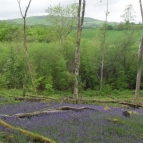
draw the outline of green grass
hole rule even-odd
[[[94,29],[83,29],[82,34],[82,38],[90,40],[94,40],[97,36],[100,36],[98,35],[99,31]],[[107,41],[111,41],[110,42],[114,41],[118,38],[123,35],[124,31],[112,30],[108,30],[107,33]],[[72,31],[73,32],[69,35],[73,36],[76,36],[76,31]]]
[[[101,95],[99,91],[89,90],[86,91],[80,91],[79,94],[79,98],[81,98],[85,100],[98,100],[109,101],[113,100],[124,101],[131,103],[133,103],[135,94],[134,95],[134,90],[125,90],[121,91],[115,90],[108,92],[109,93],[103,92]],[[22,88],[21,90],[13,89],[9,90],[3,89],[1,89],[0,94],[0,98],[3,98],[4,96],[5,100],[0,104],[11,104],[19,102],[20,101],[15,101],[13,97],[21,97],[22,95]],[[49,95],[45,95],[44,92],[38,94],[39,97],[45,96],[48,100],[50,98],[56,101],[62,101],[65,97],[69,96],[71,97],[74,95],[71,92],[55,91],[52,93],[47,94]],[[99,103],[99,105],[108,105],[113,107],[116,106],[121,106],[123,105],[112,103]],[[142,104],[143,102],[143,90],[141,90],[140,93],[140,98],[139,103]],[[35,94],[28,92],[27,91],[26,97],[31,97]],[[113,99],[109,97],[113,97],[115,99]],[[97,106],[97,103],[96,104]]]
[[[121,37],[124,36],[124,29],[123,31],[115,30],[108,30],[107,33],[107,43],[109,43],[113,42],[117,40]],[[99,33],[98,35],[99,31],[100,30],[95,29],[97,30],[93,29],[83,29],[82,34],[82,38],[89,40],[93,40],[97,38],[99,38]],[[137,30],[136,30],[134,34],[134,36],[135,40],[139,41],[138,40],[140,39],[141,35],[141,32],[143,31]],[[70,36],[75,37],[76,37],[76,35],[77,31],[75,30],[71,32]]]

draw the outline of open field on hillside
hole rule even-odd
[[[85,39],[92,40],[96,39],[98,37],[99,39],[99,30],[95,29],[83,29],[82,37]],[[124,33],[124,29],[123,31],[115,30],[108,30],[107,33],[107,41],[108,43],[113,42],[117,40],[118,40],[118,38],[122,37]],[[136,32],[135,30],[135,36],[134,34],[135,40],[139,40],[141,36],[141,30],[137,30]],[[69,35],[72,36],[76,36],[76,31],[74,31]]]
[[[25,18],[27,19],[27,25],[35,25],[37,24],[42,25],[49,25],[49,23],[48,16],[46,15],[42,15],[44,16],[34,16]],[[89,27],[94,25],[99,26],[103,25],[104,21],[99,20],[88,17],[85,17],[84,22],[84,26],[89,26]],[[21,18],[17,18],[19,19],[5,20],[8,22],[19,24],[21,24],[19,25],[23,24],[23,19]],[[113,25],[116,23],[112,22],[109,22],[109,24]]]

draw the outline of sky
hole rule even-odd
[[[119,22],[123,21],[123,17],[122,19],[121,15],[124,14],[124,10],[127,5],[132,4],[136,15],[134,22],[137,23],[142,22],[141,17],[139,4],[139,0],[108,0],[108,4],[109,2],[108,11],[110,12],[108,16],[108,21]],[[32,16],[48,15],[47,14],[45,11],[50,5],[53,6],[58,5],[60,2],[62,6],[63,5],[68,5],[74,3],[78,3],[78,0],[32,0],[31,3],[30,7],[27,14],[27,17]],[[103,0],[100,2],[101,0],[86,0],[86,8],[85,17],[89,17],[94,18],[100,20],[105,20],[106,5],[107,1],[107,0]],[[0,20],[4,20],[11,19],[21,18],[21,17],[17,0],[0,0]],[[29,0],[21,0],[21,5],[23,13],[25,12],[26,7],[28,4]]]

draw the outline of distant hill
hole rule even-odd
[[[49,25],[48,18],[48,16],[34,16],[30,17],[27,17],[27,25]],[[93,18],[87,17],[85,17],[84,22],[84,27],[95,27],[95,26],[99,27],[99,26],[103,25],[104,21],[98,20]],[[17,18],[19,19],[5,20],[6,21],[12,23],[19,24],[21,24],[19,25],[23,24],[23,19],[21,18]],[[114,25],[118,23],[113,22],[109,22],[110,25]]]

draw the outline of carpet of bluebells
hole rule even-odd
[[[59,143],[143,143],[143,109],[130,109],[137,112],[140,114],[129,117],[123,116],[122,112],[128,109],[122,108],[110,108],[110,110],[104,110],[103,106],[88,105],[70,104],[63,103],[61,104],[56,103],[52,103],[32,102],[24,101],[19,103],[11,105],[4,105],[0,107],[0,118],[7,123],[15,127],[19,127],[32,132],[49,138]],[[61,107],[64,106],[68,106],[78,108],[87,106],[93,109],[86,109],[79,111],[68,110],[68,111],[54,113],[50,113],[32,117],[30,118],[21,118],[13,117],[3,118],[2,116],[3,114],[12,115],[19,113],[26,113],[43,110],[47,110]],[[15,140],[16,143],[24,143],[24,137],[17,133]],[[5,127],[0,126],[0,131],[7,132],[14,134],[8,129],[3,128]],[[117,122],[113,122],[108,119],[117,119]]]

